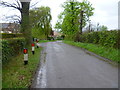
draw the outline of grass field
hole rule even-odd
[[[64,43],[79,47],[86,49],[89,51],[90,51],[99,55],[106,58],[111,60],[115,62],[119,62],[120,64],[120,55],[119,57],[118,52],[120,52],[120,50],[119,50],[112,48],[105,47],[98,45],[88,43],[84,43],[69,41],[63,41]]]
[[[40,50],[41,52],[42,48],[36,48],[35,50],[35,54],[33,55],[32,56],[31,49],[30,47],[28,50],[28,56],[29,58],[28,65],[24,65],[23,56],[24,58],[23,53],[21,53],[16,57],[15,57],[8,63],[2,67],[2,88],[28,88],[31,84],[32,78],[36,70],[40,60]]]

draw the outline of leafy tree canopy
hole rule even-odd
[[[103,25],[101,26],[100,27],[100,31],[107,31],[108,30],[107,26]]]
[[[79,33],[83,31],[80,29],[80,25],[83,27],[81,28],[85,27],[85,26],[89,20],[89,17],[93,15],[94,14],[93,12],[94,8],[93,8],[91,3],[90,5],[90,2],[86,0],[83,0],[83,2],[80,2],[76,0],[69,0],[65,2],[64,1],[64,5],[63,3],[62,6],[64,9],[65,10],[61,13],[60,14],[58,17],[58,20],[55,26],[56,29],[61,29],[62,32],[70,39],[70,38],[73,39],[76,37],[77,33]],[[82,18],[81,16],[82,14]],[[81,21],[82,19],[82,23]]]
[[[32,33],[33,37],[36,37],[40,39],[47,39],[52,30],[51,22],[52,16],[51,15],[50,8],[48,7],[42,7],[44,6],[30,10],[30,22],[31,26],[33,29],[32,28]]]

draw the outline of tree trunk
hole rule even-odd
[[[31,31],[29,23],[29,4],[31,3],[27,2],[21,2],[22,6],[21,17],[22,17],[21,24],[21,31],[23,34],[26,40],[26,45],[25,46],[30,44],[32,39],[31,35]]]
[[[74,17],[73,19],[74,13],[74,2],[71,2],[71,6],[72,14],[73,15],[72,18],[72,23],[71,21],[72,25],[72,31],[74,31]]]
[[[79,30],[77,34],[76,32],[76,36],[74,41],[76,42],[80,42],[81,40],[82,31],[83,25],[83,11],[81,11],[80,14],[80,32]]]
[[[80,16],[80,35],[82,35],[82,31],[83,25],[82,26],[83,22],[83,11],[81,11]]]

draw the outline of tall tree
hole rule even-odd
[[[11,12],[16,10],[20,12],[21,14],[22,12],[22,6],[20,2],[20,0],[14,0],[11,2],[10,2],[6,0],[0,0],[0,6],[6,8],[8,7],[12,9]],[[15,15],[5,15],[5,16],[4,20],[7,21],[12,22],[16,22],[20,24],[21,24],[21,16]],[[37,1],[36,1],[30,5],[30,8],[32,8],[39,2]]]
[[[22,32],[26,40],[26,42],[25,46],[30,45],[32,37],[31,39],[31,29],[29,27],[29,4],[31,3],[27,2],[21,2],[18,0],[14,0],[12,3],[3,1],[2,0],[0,1],[0,5],[1,5],[5,7],[8,7],[13,8],[19,11],[21,15],[21,20],[19,20],[19,21],[21,25],[21,34]]]
[[[51,21],[52,17],[51,16],[50,8],[49,7],[45,7],[41,6],[43,7],[37,8],[30,10],[30,19],[31,25],[33,29],[32,31],[33,37],[36,37],[41,39],[46,38],[46,40],[49,36],[52,30]]]
[[[103,25],[101,26],[100,27],[100,31],[107,31],[108,30],[107,26]]]
[[[93,11],[94,9],[90,3],[89,1],[85,0],[82,1],[84,2],[79,2],[76,0],[69,0],[65,2],[64,3],[62,6],[64,9],[64,11],[60,14],[62,18],[59,18],[58,22],[57,22],[55,27],[58,28],[60,27],[61,28],[63,33],[65,34],[68,39],[74,40],[75,38],[79,38],[79,37],[82,33],[82,28],[85,27],[85,26],[89,20],[89,17],[93,15]],[[62,23],[60,22],[61,20],[62,22]]]

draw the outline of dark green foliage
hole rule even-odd
[[[47,40],[54,40],[54,38],[52,37],[48,37]]]
[[[83,34],[81,38],[81,42],[90,43],[99,44],[103,46],[108,47],[118,48],[118,31],[114,31],[116,30],[112,31],[105,31],[93,32],[85,34]]]
[[[63,38],[64,37],[60,36],[55,39],[57,40],[63,40]]]
[[[23,37],[23,34],[16,34],[10,33],[12,34],[6,33],[2,33],[2,37],[3,39],[6,38],[12,38],[19,37]]]
[[[61,35],[61,38],[64,39],[65,37],[65,35]]]
[[[4,39],[0,42],[2,42],[2,60],[3,64],[9,61],[12,56],[15,56],[19,54],[19,52],[23,50],[25,42],[25,39],[23,38],[15,38],[13,39]]]

